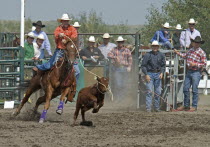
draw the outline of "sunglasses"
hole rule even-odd
[[[194,26],[196,24],[188,24]]]

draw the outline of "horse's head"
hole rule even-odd
[[[101,77],[102,78],[97,77],[98,85],[99,92],[100,90],[103,94],[104,93],[108,90],[109,81],[109,78]]]
[[[68,62],[69,60],[71,64],[75,61],[77,54],[77,48],[76,44],[77,46],[77,41],[75,40],[69,40],[66,45],[66,47],[65,54],[68,60]]]

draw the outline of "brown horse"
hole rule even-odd
[[[49,108],[50,104],[50,100],[60,95],[61,95],[60,99],[60,103],[56,112],[59,114],[62,114],[65,97],[67,97],[66,103],[68,101],[72,102],[76,92],[76,82],[75,75],[73,67],[74,61],[76,57],[76,48],[73,44],[72,41],[69,41],[66,46],[66,48],[64,51],[64,55],[63,59],[59,59],[62,61],[58,61],[52,69],[43,73],[43,70],[41,73],[40,71],[31,79],[30,84],[21,103],[14,113],[13,112],[14,116],[17,116],[20,112],[25,103],[27,102],[32,93],[42,88],[44,90],[45,94],[44,96],[38,98],[38,99],[34,108],[34,113],[36,113],[39,105],[44,102],[46,102],[44,106],[44,109],[40,118],[39,123],[43,123],[46,117],[47,111]],[[74,41],[74,44],[76,44],[76,41]]]

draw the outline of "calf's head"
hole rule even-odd
[[[109,80],[109,78],[101,77],[102,78],[97,77],[98,85],[98,89],[102,92],[104,93],[105,92],[108,90]]]

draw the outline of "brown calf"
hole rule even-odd
[[[102,78],[97,77],[97,83],[92,86],[86,87],[80,90],[78,96],[76,104],[76,109],[74,115],[74,121],[73,125],[77,124],[76,123],[76,120],[78,116],[80,110],[81,108],[82,122],[84,125],[86,121],[85,118],[85,112],[92,108],[93,108],[92,113],[97,113],[99,110],[104,104],[104,97],[105,93],[108,89],[109,78],[101,77]],[[91,123],[92,125],[92,122]]]

